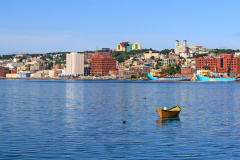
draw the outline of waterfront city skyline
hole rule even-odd
[[[69,1],[31,1],[27,0],[23,1],[12,0],[10,1],[4,1],[0,7],[0,55],[5,54],[38,53],[65,51],[75,52],[89,50],[95,50],[96,46],[100,48],[107,47],[114,49],[119,42],[130,41],[136,41],[141,44],[143,48],[153,48],[159,50],[167,48],[174,49],[174,41],[186,39],[189,45],[201,45],[207,48],[239,49],[240,33],[237,27],[239,23],[237,20],[240,14],[238,8],[240,2],[236,0],[231,1],[231,3],[224,1],[181,1],[173,0],[169,2],[159,1],[99,1],[94,0],[88,1],[77,1],[73,0]]]

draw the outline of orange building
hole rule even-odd
[[[188,77],[192,78],[193,76],[193,69],[191,68],[187,68],[181,67],[181,74],[178,74],[178,77]]]
[[[227,73],[229,68],[229,72],[235,74],[240,74],[240,58],[234,58],[232,54],[225,54],[223,55],[218,56],[220,57],[214,58],[204,57],[200,57],[196,59],[196,70],[200,70],[204,68],[209,68],[212,72],[223,73]]]
[[[192,74],[192,68],[185,68],[181,67],[181,74]]]
[[[109,71],[112,70],[116,70],[116,60],[110,55],[97,55],[96,53],[92,59],[90,75],[103,75],[101,76],[109,75]]]
[[[52,66],[51,69],[61,69],[61,64],[53,64],[53,68]]]
[[[0,77],[5,77],[6,75],[4,67],[1,67],[0,65]]]

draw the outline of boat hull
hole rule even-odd
[[[190,81],[190,77],[181,77],[167,78],[168,77],[162,78],[154,77],[150,74],[147,75],[147,76],[150,80],[157,81]]]
[[[178,116],[180,112],[181,111],[170,111],[161,109],[157,109],[158,115],[159,113],[160,118],[173,118],[178,117]]]
[[[236,78],[216,78],[202,77],[200,75],[196,75],[196,76],[198,80],[199,81],[203,81],[212,82],[216,81],[220,82],[224,82],[225,80],[225,82],[236,81]]]

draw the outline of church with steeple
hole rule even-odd
[[[99,47],[96,47],[95,54],[95,55],[99,55],[98,48]]]
[[[205,50],[206,49],[202,47],[204,46],[187,46],[187,41],[185,40],[183,40],[183,45],[179,44],[179,42],[177,39],[175,42],[175,54],[178,55],[186,53],[188,54],[191,53],[191,54],[195,53],[199,54],[204,52]]]
[[[179,46],[179,42],[177,39],[175,42],[175,54],[178,55],[181,53],[188,52],[187,41],[185,40],[183,40],[183,45],[180,44]]]

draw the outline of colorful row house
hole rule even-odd
[[[132,42],[121,42],[123,43],[119,43],[116,48],[116,51],[120,51],[129,52],[133,50],[141,50],[141,45],[137,42],[136,42],[133,44],[130,43]]]

